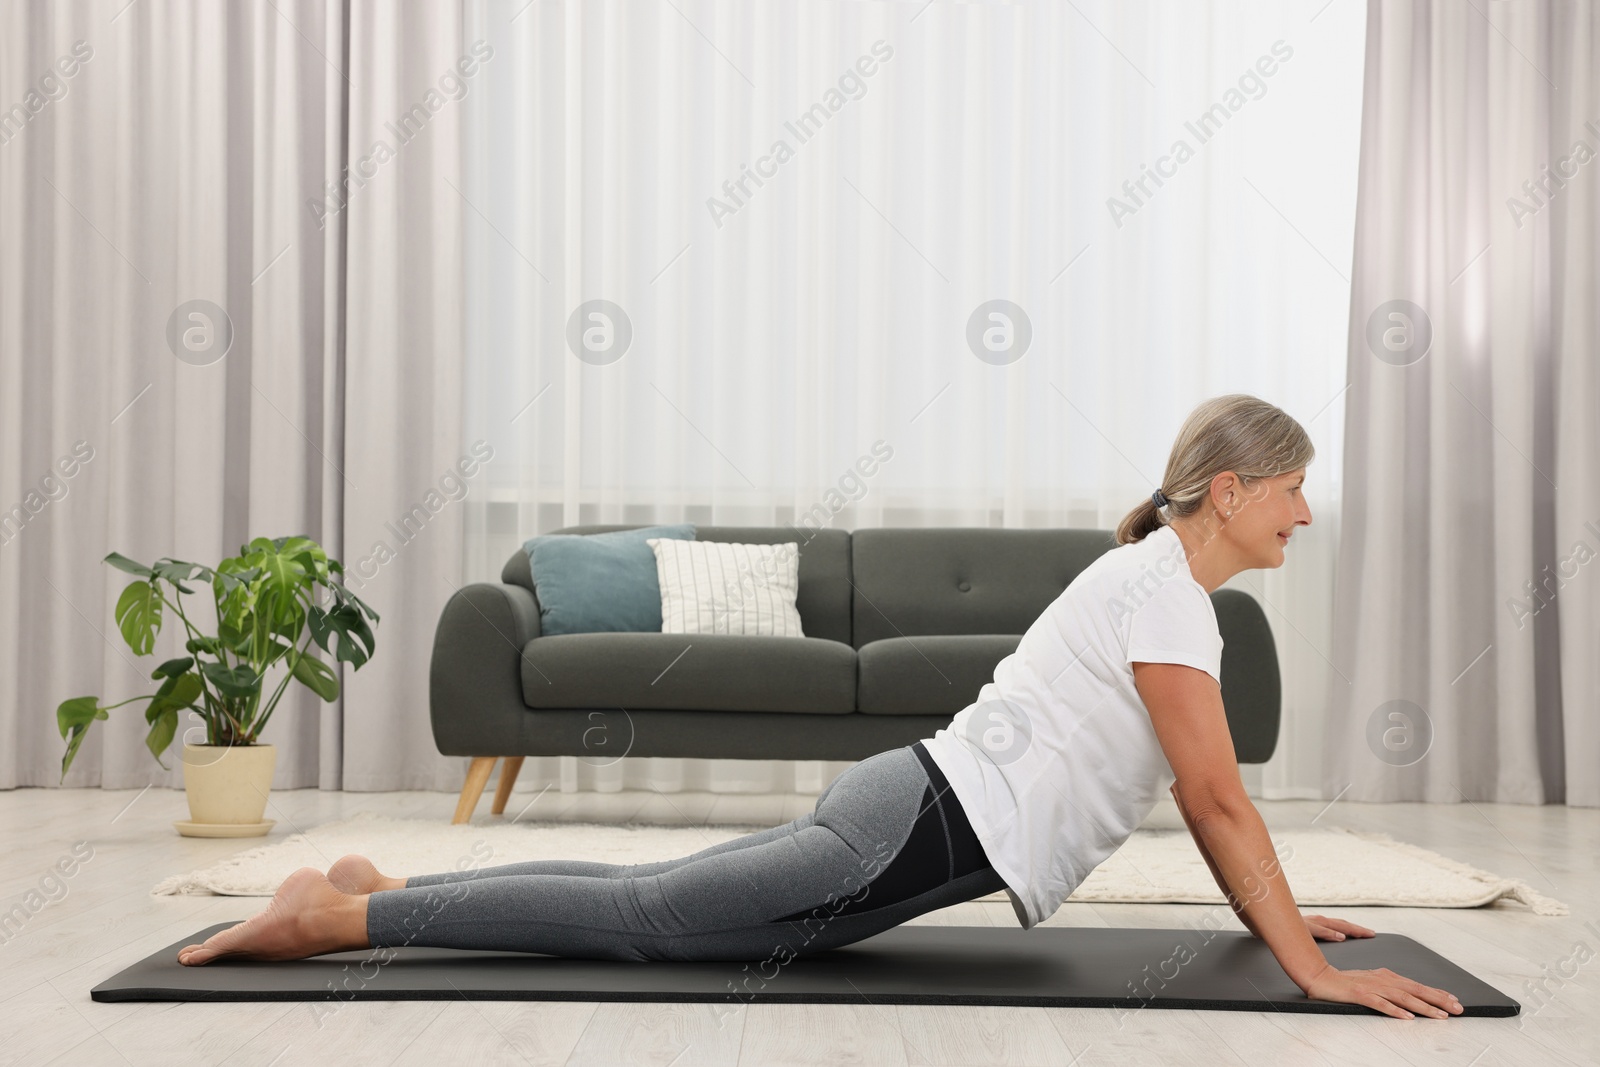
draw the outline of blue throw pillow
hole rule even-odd
[[[541,632],[546,635],[607,631],[658,632],[662,629],[661,597],[654,552],[646,542],[646,538],[695,539],[694,524],[675,524],[593,534],[554,534],[537,536],[524,543],[541,612]]]

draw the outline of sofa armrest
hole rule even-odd
[[[442,755],[484,756],[508,751],[527,735],[531,719],[523,692],[520,658],[528,641],[540,635],[540,613],[533,593],[520,586],[503,583],[474,583],[459,588],[444,607],[437,626],[430,670],[430,716],[437,748]]]
[[[1224,640],[1221,691],[1238,763],[1267,763],[1275,750],[1279,733],[1281,713],[1281,679],[1274,637],[1263,609],[1253,596],[1238,589],[1218,589],[1211,594],[1220,632]]]

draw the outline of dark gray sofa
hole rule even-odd
[[[504,566],[500,582],[465,585],[448,600],[438,624],[430,675],[430,715],[440,753],[473,757],[454,821],[469,820],[497,758],[505,757],[493,810],[502,813],[524,756],[573,755],[600,762],[631,756],[856,760],[930,736],[970,703],[1030,625],[1089,562],[1116,545],[1111,532],[1085,529],[889,528],[809,531],[786,527],[699,526],[698,540],[751,543],[800,542],[798,608],[806,637],[608,632],[541,636],[539,611],[527,556],[520,548]],[[1224,644],[1221,690],[1239,762],[1260,763],[1271,757],[1278,736],[1281,689],[1274,640],[1262,609],[1248,593],[1220,588],[1212,596]],[[551,532],[582,535],[638,527],[629,525],[582,525]]]

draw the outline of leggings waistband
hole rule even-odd
[[[910,746],[928,774],[938,807],[949,834],[951,869],[951,878],[958,877],[991,866],[979,840],[947,779],[920,740]]]

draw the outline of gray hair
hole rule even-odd
[[[1116,538],[1118,545],[1138,542],[1175,518],[1185,518],[1198,512],[1208,501],[1211,482],[1217,474],[1230,470],[1239,477],[1246,490],[1257,480],[1279,476],[1308,466],[1316,453],[1309,437],[1299,422],[1277,407],[1249,394],[1226,394],[1203,401],[1187,417],[1173,445],[1159,489],[1168,499],[1166,519],[1150,497],[1129,512],[1117,527]]]

